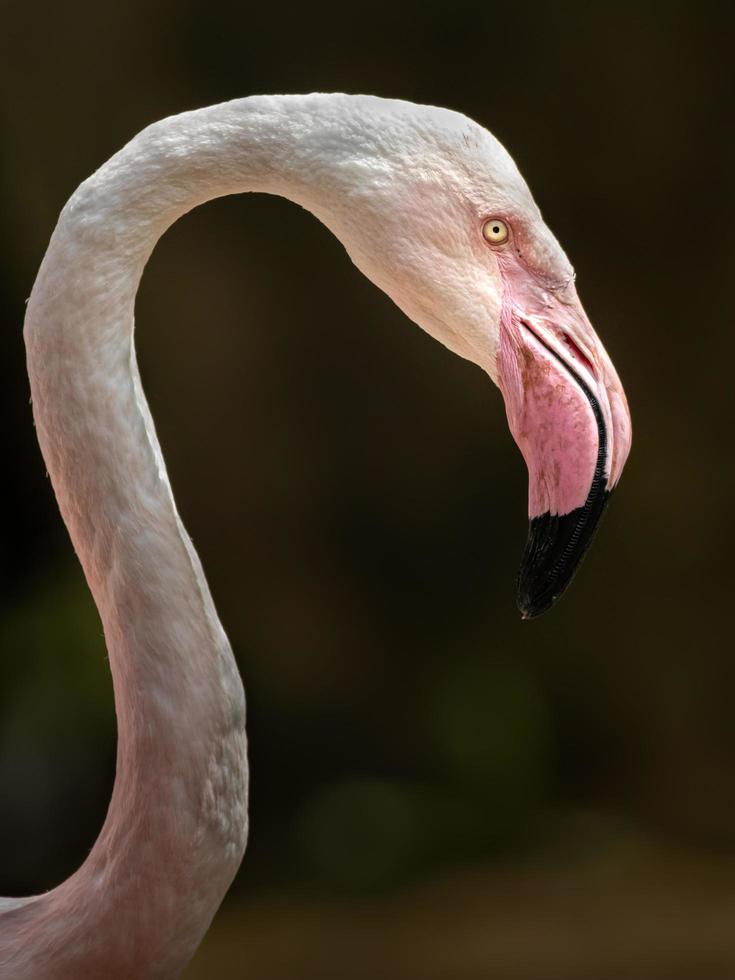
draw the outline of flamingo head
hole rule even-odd
[[[418,324],[452,350],[482,366],[501,390],[511,431],[526,461],[529,478],[529,534],[517,581],[517,604],[525,619],[547,610],[566,589],[589,545],[625,463],[631,443],[631,420],[622,384],[576,293],[574,272],[562,248],[544,222],[526,184],[508,153],[488,131],[459,113],[407,103],[364,100],[359,153],[347,145],[337,171],[343,183],[337,204],[326,219],[343,241],[354,262]]]

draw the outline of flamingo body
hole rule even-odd
[[[478,363],[501,387],[531,473],[534,508],[576,507],[588,491],[590,460],[598,458],[602,442],[581,388],[573,385],[560,338],[565,331],[582,360],[575,370],[601,405],[607,440],[601,472],[607,486],[616,482],[627,451],[629,427],[620,384],[572,289],[572,267],[540,215],[510,156],[486,130],[456,112],[397,101],[342,95],[252,97],[172,117],[148,127],[78,188],[61,213],[28,303],[25,332],[33,408],[40,445],[61,511],[100,613],[110,658],[119,732],[116,781],[104,826],[84,865],[66,881],[42,896],[0,900],[0,979],[5,980],[166,980],[178,976],[195,951],[239,866],[246,845],[248,779],[243,685],[194,548],[179,518],[138,372],[133,341],[135,296],[144,266],[158,238],[182,214],[213,197],[247,191],[281,194],[311,211],[340,238],[354,262],[419,325],[455,352]],[[503,215],[512,236],[502,244],[484,239],[482,230],[494,215]],[[551,369],[566,393],[565,408],[549,404]],[[529,312],[519,306],[528,294],[537,305]]]

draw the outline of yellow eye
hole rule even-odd
[[[502,219],[496,218],[492,218],[485,221],[483,225],[482,232],[485,239],[491,244],[502,244],[509,238],[509,230],[507,225]]]

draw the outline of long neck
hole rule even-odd
[[[29,301],[25,329],[34,412],[39,441],[60,507],[102,618],[113,678],[119,735],[116,781],[106,822],[88,860],[67,882],[0,919],[0,978],[14,964],[13,977],[175,977],[198,945],[239,864],[246,842],[247,773],[243,687],[197,556],[177,514],[159,445],[140,383],[133,344],[134,301],[142,271],[155,242],[173,221],[200,202],[228,193],[257,190],[282,194],[318,211],[318,197],[300,176],[313,129],[329,104],[318,97],[271,97],[246,99],[174,117],[146,129],[79,188],[62,213]]]

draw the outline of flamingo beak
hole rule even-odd
[[[567,588],[588,548],[625,463],[631,445],[631,420],[623,388],[611,361],[588,320],[572,283],[554,291],[542,288],[525,274],[506,279],[498,356],[498,382],[504,398],[510,429],[525,459],[529,475],[529,528],[527,542],[517,580],[517,604],[524,619],[534,617],[550,608]]]

